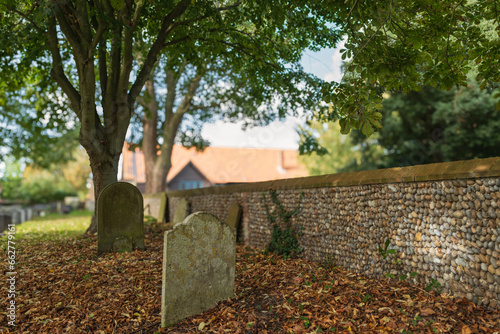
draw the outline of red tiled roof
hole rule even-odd
[[[202,152],[197,152],[194,148],[188,149],[175,144],[172,155],[172,167],[167,176],[167,183],[171,180],[190,162],[203,173],[212,184],[252,182],[307,176],[308,172],[305,166],[298,162],[298,151],[292,150],[240,148],[208,147]],[[138,148],[134,152],[127,149],[129,145],[125,144],[123,152],[123,180],[134,180],[139,183],[145,182],[144,158],[142,152]]]

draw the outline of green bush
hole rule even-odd
[[[264,206],[272,227],[272,232],[271,239],[266,248],[266,250],[287,257],[297,257],[303,250],[298,241],[298,237],[302,234],[302,228],[299,226],[293,226],[290,220],[293,216],[297,215],[300,210],[300,204],[304,195],[302,192],[299,198],[299,203],[295,209],[288,212],[281,203],[278,198],[275,190],[270,190],[269,192],[272,202],[275,204],[276,208],[272,213],[270,210],[266,198],[265,193],[262,194]],[[279,223],[281,220],[281,226]]]

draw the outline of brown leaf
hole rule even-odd
[[[472,332],[470,328],[466,325],[464,325],[461,329],[461,334],[471,334]]]
[[[424,308],[426,309],[420,309],[420,311],[421,315],[426,316],[428,316],[434,314],[436,313],[431,309],[429,308]]]

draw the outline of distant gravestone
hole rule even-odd
[[[177,205],[175,209],[174,217],[172,222],[175,226],[175,224],[183,221],[188,215],[189,211],[188,210],[188,203],[185,198],[182,198]]]
[[[237,230],[241,217],[242,212],[241,207],[237,202],[233,202],[235,203],[232,203],[228,210],[226,221],[226,222],[230,227],[236,237]]]
[[[27,218],[26,209],[22,208],[16,211],[20,212],[19,213],[20,217],[20,222],[23,223],[27,221]]]
[[[80,202],[79,197],[75,196],[68,196],[64,197],[64,205],[71,207],[72,210],[75,210],[79,208]]]
[[[33,209],[31,208],[27,208],[26,210],[27,220],[30,221],[33,217]]]
[[[143,202],[142,195],[138,189],[130,183],[122,182],[116,182],[105,187],[99,196],[97,202],[97,227],[98,235],[97,240],[98,250],[98,254],[111,251],[117,252],[124,251],[129,251],[133,248],[137,248],[144,249],[143,210]]]
[[[21,216],[18,210],[16,208],[15,210],[11,210],[10,212],[12,219],[12,224],[19,225],[17,224],[21,224]]]
[[[3,226],[3,232],[8,229],[8,225],[11,224],[12,224],[12,214],[9,212],[7,212],[3,211],[5,212],[0,212],[0,215]]]
[[[235,277],[235,256],[236,246],[233,234],[229,226],[210,213],[198,212],[190,215],[181,223],[175,225],[173,229],[165,232],[163,264],[162,301],[161,321],[162,327],[168,327],[187,317],[200,313],[213,307],[219,301],[228,299],[234,295]]]
[[[4,232],[8,227],[7,220],[5,218],[6,214],[4,212],[0,212],[0,233]]]
[[[166,208],[167,198],[165,193],[157,193],[155,194],[146,194],[143,196],[144,204],[144,215],[153,217],[160,222],[164,222],[165,218],[165,214]]]

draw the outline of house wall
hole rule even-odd
[[[176,190],[180,189],[180,185],[181,181],[199,181],[203,182],[203,187],[209,187],[213,185],[210,182],[194,168],[189,164],[185,168],[178,173],[168,184],[168,190]]]
[[[246,244],[264,248],[271,238],[271,227],[266,213],[265,202],[272,212],[276,207],[270,202],[269,189],[275,189],[284,208],[292,211],[299,203],[301,208],[298,214],[292,218],[292,223],[303,227],[303,233],[299,241],[304,250],[303,257],[312,260],[334,259],[335,264],[354,271],[381,278],[387,273],[406,274],[417,271],[417,276],[407,279],[413,283],[428,285],[431,277],[438,280],[444,291],[458,297],[465,297],[478,304],[498,309],[500,296],[500,157],[447,163],[338,174],[182,191],[167,192],[169,203],[169,214],[171,218],[179,200],[184,197],[190,204],[190,212],[209,211],[225,221],[229,206],[234,202],[239,202],[243,209],[242,221],[238,230],[238,238]],[[392,248],[396,249],[400,264],[395,264],[389,259],[383,259],[378,251],[378,246],[383,244],[388,237]]]

